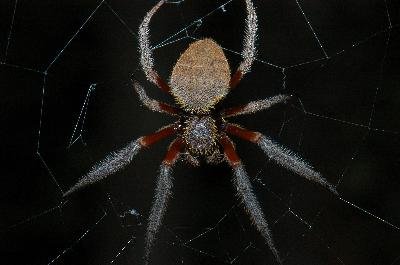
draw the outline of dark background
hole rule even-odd
[[[173,120],[165,115],[153,113],[142,107],[132,88],[131,78],[138,79],[153,97],[172,102],[169,97],[147,82],[138,66],[137,26],[155,1],[88,1],[18,0],[14,14],[15,0],[1,0],[0,5],[0,134],[1,138],[0,247],[1,264],[77,264],[141,264],[146,220],[151,204],[158,168],[170,140],[165,141],[139,154],[130,167],[64,200],[61,194],[78,180],[96,161],[141,135],[151,132]],[[359,206],[355,208],[321,188],[269,162],[256,147],[236,139],[238,150],[253,181],[255,192],[269,221],[276,244],[286,264],[400,264],[400,231],[363,211],[367,211],[400,227],[400,134],[399,108],[400,92],[399,7],[394,0],[311,1],[303,0],[299,2],[323,47],[319,46],[296,1],[255,1],[259,20],[258,61],[236,90],[222,104],[229,106],[282,93],[294,94],[291,104],[234,120],[244,126],[264,132],[310,161],[331,182],[337,184],[341,197]],[[176,167],[174,193],[152,256],[153,264],[275,264],[272,254],[252,225],[234,195],[229,167],[203,165],[197,169],[180,162]],[[234,0],[227,5],[187,28],[188,35],[198,38],[212,37],[223,47],[237,52],[241,50],[245,14],[243,1]],[[224,1],[186,0],[181,5],[165,5],[151,23],[152,44],[156,44],[220,6]],[[167,79],[176,60],[192,40],[185,38],[155,50],[156,67]],[[82,127],[82,136],[69,148],[69,142],[89,88],[94,85],[87,105],[84,126],[80,120],[76,136]],[[226,51],[232,70],[238,65],[240,58],[237,54]],[[170,40],[186,37],[184,31]]]

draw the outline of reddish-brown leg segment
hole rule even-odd
[[[243,75],[242,71],[238,70],[232,75],[230,82],[229,83],[230,88],[232,89],[236,87],[239,83]]]
[[[181,138],[177,138],[170,145],[165,157],[164,158],[163,163],[170,166],[174,164],[180,153],[183,146],[183,141]]]
[[[247,105],[240,105],[242,106],[237,106],[228,108],[224,110],[223,109],[222,116],[225,117],[229,117],[234,116],[238,113],[240,113],[245,109]]]
[[[251,131],[241,127],[238,125],[228,123],[225,127],[225,131],[230,134],[246,140],[255,143],[257,143],[261,136],[261,134],[260,133]]]
[[[169,93],[171,89],[170,88],[168,84],[156,73],[156,83],[159,88],[163,91],[167,93]]]
[[[232,142],[229,138],[229,137],[225,135],[226,136],[222,136],[219,141],[222,146],[226,157],[229,164],[233,167],[237,166],[242,163],[241,162],[240,159],[235,150],[235,148]]]
[[[168,104],[162,102],[158,102],[158,105],[160,109],[161,110],[165,112],[170,114],[175,115],[179,114],[179,109]]]
[[[147,147],[157,142],[162,139],[172,135],[176,132],[176,124],[172,124],[167,126],[166,126],[151,134],[144,136],[140,138],[140,143],[143,147]]]

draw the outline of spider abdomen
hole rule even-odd
[[[191,44],[179,58],[173,69],[170,80],[171,92],[179,104],[187,111],[191,113],[204,114],[208,113],[217,102],[226,96],[229,91],[230,71],[228,62],[221,47],[216,42],[211,39],[199,40]]]
[[[208,116],[192,116],[187,120],[185,122],[185,126],[183,130],[183,138],[190,152],[194,155],[210,155],[214,151],[216,147],[216,143],[217,127],[215,123],[214,119]]]

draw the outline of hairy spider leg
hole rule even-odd
[[[145,264],[148,264],[150,257],[151,248],[152,248],[167,208],[168,201],[172,192],[171,190],[173,186],[172,168],[180,154],[183,145],[183,141],[181,138],[177,138],[172,142],[160,167],[160,173],[157,180],[157,186],[156,186],[154,199],[148,220],[145,242],[145,254],[144,256]]]
[[[148,147],[157,142],[167,137],[172,135],[176,133],[177,128],[176,124],[170,124],[149,135],[141,137],[131,142],[123,148],[108,155],[102,160],[94,165],[89,172],[85,175],[73,186],[69,190],[62,195],[67,196],[76,191],[84,187],[95,183],[120,170],[129,164],[132,160],[135,155],[144,147]]]
[[[311,181],[319,184],[326,188],[336,195],[338,195],[336,188],[330,183],[318,172],[314,168],[292,151],[286,148],[281,146],[268,137],[258,132],[251,131],[244,128],[238,125],[228,123],[225,127],[225,131],[230,134],[254,143],[258,145],[268,157],[274,161],[278,164],[295,173]]]
[[[157,86],[163,91],[169,93],[170,89],[169,85],[160,77],[156,70],[153,69],[154,65],[154,60],[152,56],[152,48],[150,47],[149,32],[150,34],[149,28],[149,24],[152,17],[165,2],[165,0],[161,0],[147,13],[139,27],[139,39],[140,61],[144,72],[147,79],[151,82]]]
[[[255,43],[257,36],[257,30],[258,26],[257,17],[256,13],[255,8],[251,0],[245,0],[246,4],[247,17],[245,23],[246,23],[244,40],[243,41],[243,49],[241,54],[243,58],[243,60],[236,71],[232,76],[230,82],[230,88],[235,88],[238,84],[244,75],[249,72],[254,61],[256,57],[256,50]]]
[[[275,246],[270,229],[269,228],[263,212],[256,197],[255,197],[251,183],[242,163],[240,159],[235,150],[234,145],[227,135],[225,135],[220,138],[220,143],[224,150],[225,156],[230,166],[232,167],[234,175],[233,183],[237,191],[237,194],[242,201],[244,205],[245,211],[249,214],[251,219],[253,223],[266,241],[277,261],[281,264],[281,260],[278,251]]]
[[[151,110],[156,112],[165,113],[176,116],[180,113],[179,109],[163,102],[158,101],[149,97],[146,93],[144,89],[138,82],[134,81],[134,88],[138,95],[140,100],[144,106]]]
[[[268,109],[277,104],[281,103],[285,103],[290,99],[290,95],[283,95],[282,94],[267,98],[262,100],[252,101],[244,105],[228,108],[222,111],[222,116],[226,118],[228,117],[232,117],[240,115],[250,114],[267,109]]]
[[[232,76],[230,83],[230,87],[233,88],[237,86],[243,76],[250,70],[256,55],[256,50],[255,43],[257,35],[257,28],[258,28],[256,11],[251,0],[245,0],[247,13],[245,33],[242,54],[243,60],[236,71]],[[159,75],[156,70],[153,69],[154,65],[154,60],[152,56],[152,50],[150,46],[149,33],[149,25],[152,17],[165,2],[165,0],[161,0],[148,12],[139,27],[139,33],[140,53],[141,57],[140,59],[143,70],[148,80],[156,85],[162,90],[166,92],[170,92],[170,87]]]

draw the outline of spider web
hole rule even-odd
[[[155,130],[173,119],[143,109],[132,89],[131,78],[139,79],[153,97],[171,102],[169,98],[146,82],[138,66],[137,38],[136,31],[142,18],[155,1],[139,1],[42,1],[38,4],[22,0],[7,0],[0,3],[0,68],[3,99],[2,131],[4,167],[2,201],[2,259],[5,264],[140,264],[143,253],[144,232],[159,164],[168,144],[168,140],[141,153],[129,167],[101,183],[65,199],[61,194],[78,180],[92,164],[130,140]],[[346,1],[255,1],[259,18],[258,57],[251,71],[223,103],[230,106],[282,93],[295,95],[291,104],[234,120],[248,128],[259,130],[297,152],[317,168],[340,192],[339,198],[268,161],[257,148],[236,139],[238,151],[252,180],[256,195],[262,205],[284,264],[400,264],[399,145],[400,122],[396,115],[399,111],[399,9],[394,0]],[[152,257],[154,264],[275,264],[272,254],[243,211],[231,185],[231,172],[226,165],[192,168],[180,162],[174,173],[175,183],[174,193]],[[176,59],[189,43],[199,38],[212,37],[224,48],[232,69],[239,64],[245,16],[243,0],[203,1],[171,1],[156,14],[151,24],[151,34],[157,69],[166,78]]]

